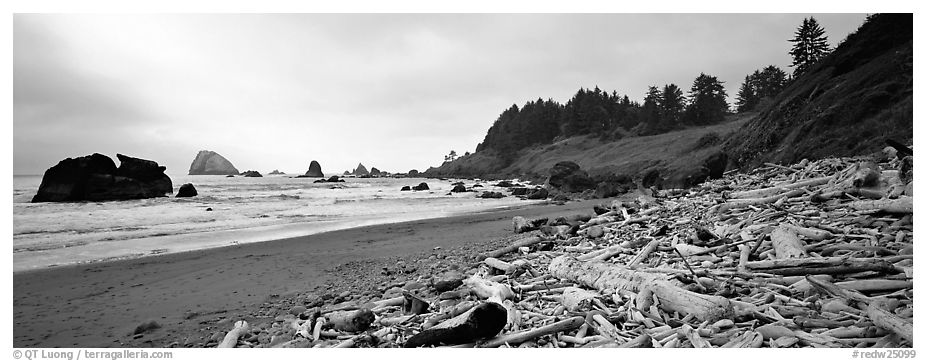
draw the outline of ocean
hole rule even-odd
[[[183,183],[193,183],[200,195],[190,198],[162,197],[142,200],[63,203],[30,203],[41,182],[41,176],[13,176],[13,250],[14,272],[62,265],[138,257],[287,238],[363,226],[451,216],[517,207],[540,201],[526,201],[510,196],[499,199],[476,198],[482,191],[449,194],[456,180],[372,178],[346,178],[344,183],[313,183],[314,178],[294,178],[290,175],[255,178],[242,177],[171,175],[175,191]],[[414,186],[421,182],[429,183],[430,191],[399,191],[403,185]],[[464,181],[468,187],[478,183],[484,186],[481,190],[505,191],[489,182]]]

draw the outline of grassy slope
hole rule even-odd
[[[816,159],[831,156],[849,156],[877,152],[885,146],[885,138],[909,143],[913,138],[912,71],[912,15],[891,15],[872,20],[851,36],[829,56],[798,78],[776,98],[768,108],[730,137],[724,147],[736,167],[752,168],[766,162],[789,164],[799,161],[803,158]]]
[[[698,141],[708,133],[717,133],[721,139],[742,126],[753,114],[731,116],[725,123],[703,127],[695,127],[652,136],[630,137],[610,142],[603,142],[596,137],[584,136],[569,138],[550,144],[533,147],[520,151],[516,160],[505,168],[497,155],[485,150],[429,170],[431,176],[501,178],[515,177],[543,179],[554,164],[561,161],[574,161],[593,176],[618,175],[639,176],[651,169],[657,169],[670,187],[680,186],[685,176],[698,169],[705,158],[720,149],[720,142],[698,147]]]

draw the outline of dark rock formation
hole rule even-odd
[[[718,179],[722,177],[727,165],[728,160],[728,156],[723,152],[716,152],[708,157],[704,162],[703,166],[707,171],[708,177],[711,179]]]
[[[370,175],[376,177],[382,176],[382,172],[375,167],[372,167],[370,171]]]
[[[564,192],[581,192],[585,190],[596,188],[596,184],[588,175],[584,170],[581,170],[579,165],[570,161],[564,161],[556,164],[550,170],[550,175],[547,182],[551,186],[559,189]]]
[[[416,191],[429,190],[429,187],[427,183],[423,182],[418,185],[411,188]]]
[[[359,163],[357,168],[352,172],[353,175],[358,176],[362,176],[369,175],[369,171],[361,164],[363,163]]]
[[[193,197],[198,195],[198,193],[192,183],[188,183],[181,185],[176,195],[176,197]]]
[[[487,191],[488,192],[483,192],[480,196],[480,198],[501,198],[505,197],[505,195],[499,192],[495,192]]]
[[[241,175],[245,177],[262,177],[262,175],[257,171],[252,170],[248,170],[248,171],[243,172],[239,175]]]
[[[327,179],[327,182],[344,182],[346,181],[342,180],[337,176],[332,176]]]
[[[407,177],[419,177],[420,175],[419,171],[415,169],[413,169],[408,172]]]
[[[351,175],[351,172],[349,171],[345,171],[341,174],[345,176]]]
[[[399,190],[402,191],[411,191],[411,187],[409,186],[404,186]]]
[[[232,164],[232,163],[217,153],[211,151],[203,150],[199,152],[190,166],[189,175],[236,175],[240,173]]]
[[[166,168],[153,161],[129,157],[120,154],[116,155],[121,163],[118,169],[110,157],[96,153],[92,155],[76,158],[67,158],[45,172],[42,182],[37,193],[31,202],[101,201],[150,198],[165,196],[173,192],[171,179],[164,173]]]
[[[624,175],[616,176],[612,175],[598,183],[595,192],[596,198],[609,198],[626,193],[635,187],[631,178]]]
[[[324,175],[321,169],[320,165],[317,161],[313,160],[310,164],[308,171],[305,174],[306,177],[323,178],[324,178]]]
[[[661,176],[658,170],[652,169],[645,173],[642,179],[642,186],[647,188],[651,187],[662,188],[664,180]]]
[[[512,187],[511,189],[510,187],[511,194],[515,196],[526,196],[530,190],[531,189],[529,189],[525,187]]]
[[[274,170],[268,173],[268,175],[284,175],[285,173],[280,171],[276,169],[274,169]]]
[[[494,185],[497,187],[514,187],[514,184],[510,181],[505,180],[500,182]]]
[[[467,192],[467,190],[465,186],[461,184],[458,184],[454,186],[454,188],[450,191],[453,192],[457,192],[455,193],[463,192]]]
[[[533,190],[527,194],[527,199],[534,200],[542,199],[546,199],[549,195],[549,193],[547,189],[543,188],[538,188]]]

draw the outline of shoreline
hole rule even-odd
[[[371,218],[357,217],[361,220],[318,221],[309,223],[293,223],[211,231],[205,231],[123,240],[119,241],[119,252],[106,255],[110,250],[110,243],[101,242],[73,247],[56,248],[33,251],[20,255],[13,253],[13,273],[17,274],[73,266],[98,264],[213,249],[256,243],[270,242],[331,232],[367,227],[481,214],[531,208],[550,204],[550,201],[525,201],[521,204],[505,205],[486,209],[441,215],[421,217],[421,214],[395,218]],[[153,239],[159,240],[154,244],[147,244]],[[37,265],[35,259],[45,259]],[[66,262],[61,259],[71,259]]]
[[[168,343],[199,325],[202,319],[187,318],[191,314],[214,318],[218,315],[251,313],[272,295],[283,295],[309,290],[331,280],[333,270],[349,262],[415,254],[421,251],[487,242],[511,235],[511,218],[518,215],[529,217],[552,217],[591,212],[592,205],[604,200],[587,200],[558,205],[526,205],[512,209],[483,211],[470,214],[352,228],[283,239],[96,263],[69,265],[13,273],[14,347],[166,347]],[[162,328],[138,340],[129,335],[134,327],[146,320],[156,320]]]

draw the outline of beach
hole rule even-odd
[[[286,239],[138,258],[19,272],[13,274],[14,324],[14,347],[165,347],[191,336],[200,337],[213,324],[239,316],[255,314],[263,302],[275,297],[290,297],[327,283],[336,283],[343,274],[354,271],[339,266],[352,262],[412,255],[423,252],[492,242],[512,234],[511,218],[518,215],[533,218],[591,214],[593,205],[603,200],[570,202],[564,205],[533,205],[524,208],[355,228]],[[136,326],[152,319],[163,326],[139,338],[130,335]]]

